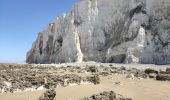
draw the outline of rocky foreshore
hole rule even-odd
[[[124,65],[113,64],[91,63],[82,63],[84,64],[76,63],[68,63],[66,64],[14,64],[0,64],[0,93],[11,93],[28,91],[32,91],[43,90],[60,87],[69,87],[71,86],[91,84],[96,85],[100,84],[104,80],[101,78],[106,77],[106,78],[111,79],[111,77],[115,77],[119,78],[119,74],[120,75],[127,79],[132,80],[151,79],[157,81],[170,81],[170,69],[167,65],[167,68],[163,67],[159,67],[154,69],[153,67],[149,67],[150,65],[147,67],[139,68],[123,66]],[[85,98],[82,100],[99,100],[94,98],[102,98],[113,92],[104,92],[91,97]],[[125,84],[118,80],[115,82],[112,83],[114,84],[121,85]],[[130,100],[132,99],[119,99],[121,100]],[[102,93],[106,93],[106,95],[104,94]],[[41,99],[39,100],[43,100],[45,99]],[[107,100],[111,100],[113,99],[109,99]]]

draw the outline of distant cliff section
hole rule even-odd
[[[73,6],[73,10],[69,13],[57,18],[54,23],[50,23],[44,31],[40,32],[37,39],[33,45],[31,49],[27,54],[27,63],[55,63],[76,62],[91,61],[111,63],[145,63],[166,64],[170,63],[170,0],[81,0]]]

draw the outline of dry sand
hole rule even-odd
[[[126,80],[125,76],[119,75],[118,76],[114,76],[102,77],[101,80],[101,84],[97,85],[86,85],[74,86],[62,88],[58,88],[56,89],[57,93],[57,100],[66,100],[70,98],[73,100],[76,100],[81,98],[85,96],[89,96],[93,94],[100,93],[100,92],[112,90],[119,94],[123,95],[123,96],[131,98],[134,100],[170,100],[170,82],[166,82],[156,81],[152,79],[135,80],[127,79]],[[115,84],[115,82],[117,82],[120,81],[122,85]]]

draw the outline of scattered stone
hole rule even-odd
[[[133,79],[135,78],[134,74],[131,73],[127,75],[126,78]]]
[[[116,85],[123,85],[120,81],[119,82],[115,82]]]
[[[87,70],[87,72],[97,73],[98,72],[98,68],[94,66],[90,66]]]
[[[122,66],[121,65],[120,70],[126,70],[126,67]]]
[[[147,74],[153,73],[158,74],[158,71],[155,70],[150,68],[147,68],[147,70],[146,68],[144,72]]]
[[[166,68],[166,71],[169,75],[170,73],[170,68]]]
[[[167,72],[165,71],[159,70],[159,74],[167,74]]]
[[[116,100],[133,100],[131,98],[127,98],[120,97],[120,98]]]
[[[165,81],[170,81],[170,75],[168,74],[159,74],[156,76],[156,80]]]
[[[147,76],[149,76],[149,78],[156,78],[157,74],[153,73],[151,73]]]
[[[100,75],[105,76],[111,75],[110,74],[110,73],[106,71],[102,72],[101,71]]]
[[[142,71],[137,71],[134,76],[140,79],[144,79],[143,78],[145,79],[149,76],[147,74]]]
[[[110,67],[114,65],[110,64],[109,64]]]
[[[127,73],[128,73],[126,77],[126,78],[133,79],[137,78],[138,79],[146,79],[148,77],[148,73],[147,75],[143,70],[141,70],[134,68],[129,68],[131,69],[127,69]]]

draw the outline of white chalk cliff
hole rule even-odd
[[[33,45],[31,50],[27,54],[27,58],[26,62],[31,63],[55,63],[74,62],[91,61],[112,63],[146,63],[165,64],[170,63],[170,0],[81,0],[73,6],[73,10],[69,13],[57,18],[54,23],[50,23],[44,31],[40,32],[37,39]]]

